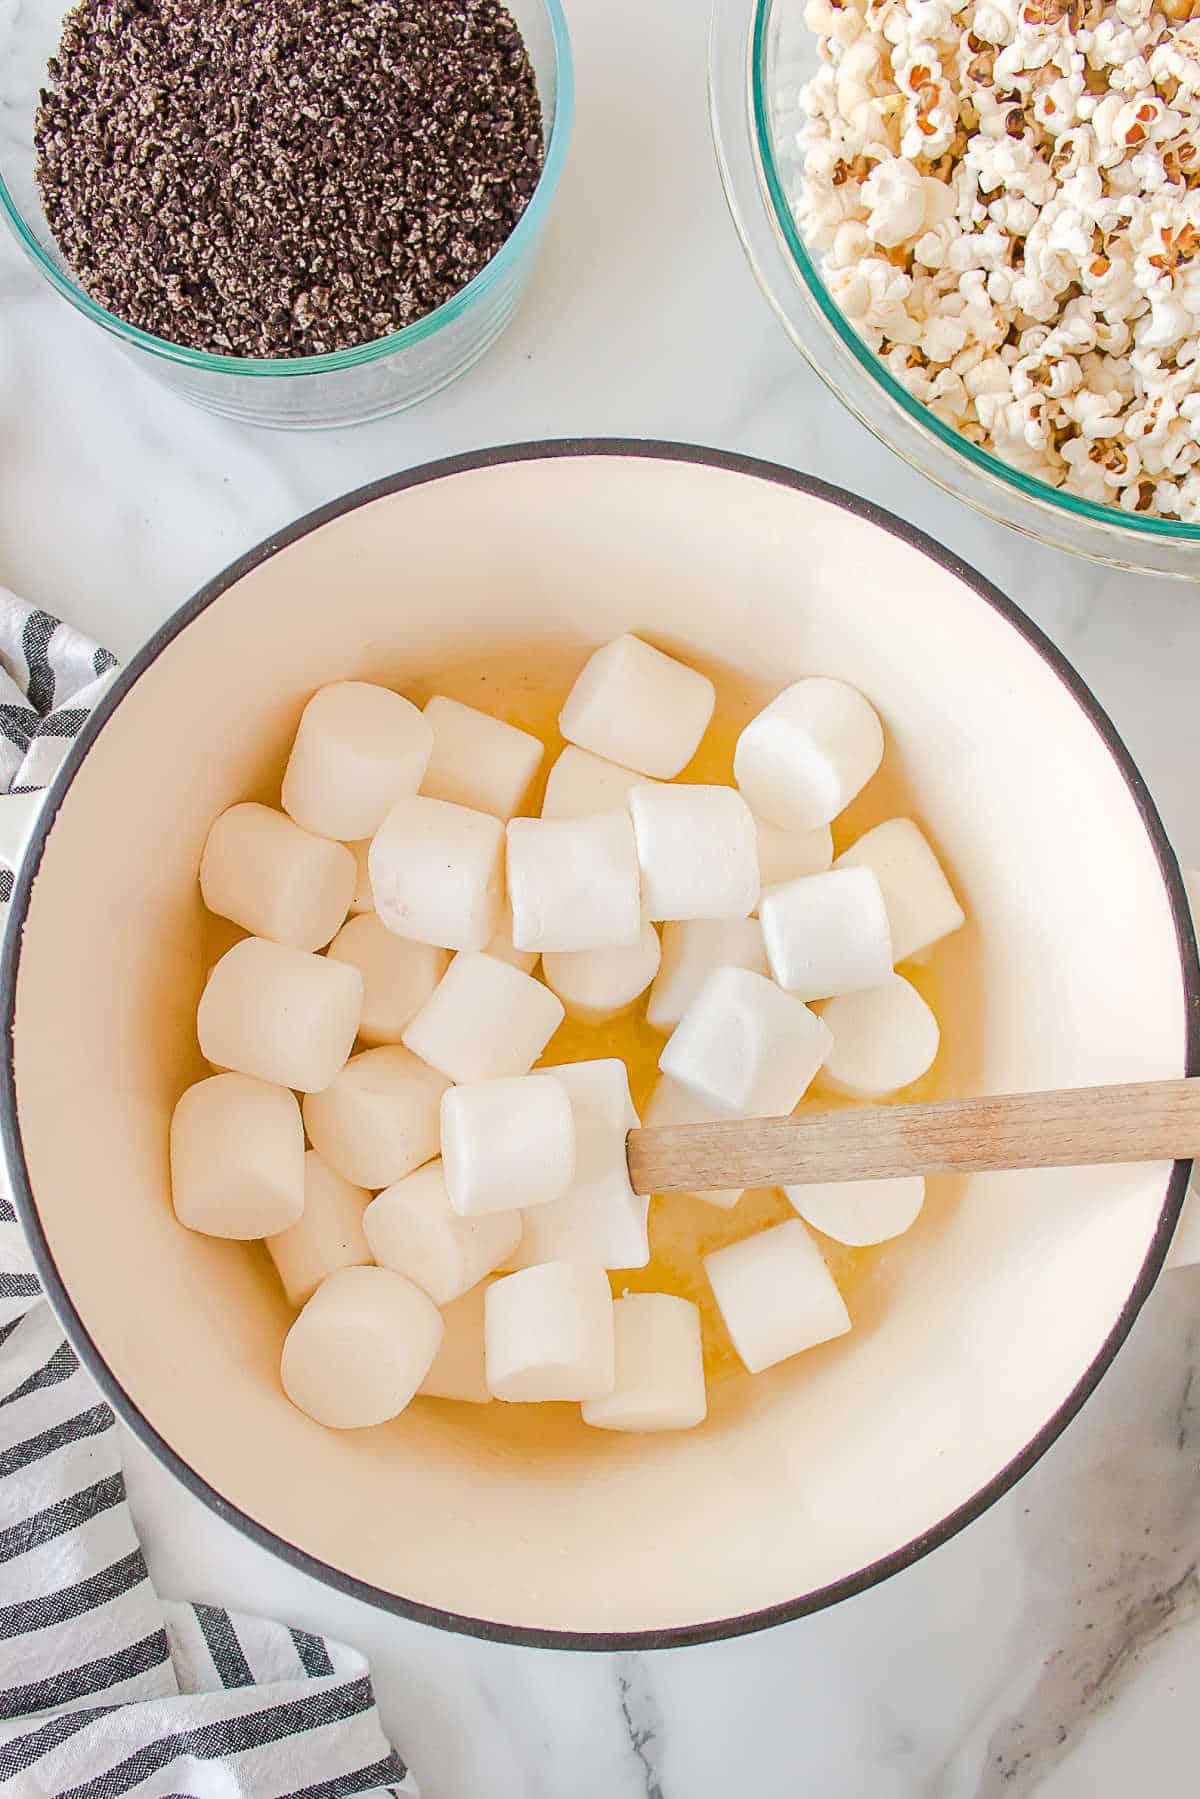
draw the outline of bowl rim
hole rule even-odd
[[[555,103],[542,167],[533,192],[506,241],[468,283],[434,309],[398,331],[337,351],[298,357],[248,357],[197,350],[140,329],[99,304],[48,255],[9,190],[0,168],[0,213],[30,260],[58,294],[94,323],[135,349],[204,374],[252,378],[293,378],[331,373],[357,367],[412,349],[461,316],[489,293],[537,242],[558,189],[572,131],[575,98],[574,67],[569,31],[561,0],[540,0],[551,32],[556,84]]]
[[[758,164],[765,209],[786,248],[788,259],[822,317],[844,350],[898,410],[980,474],[1020,497],[1048,510],[1103,527],[1169,545],[1193,545],[1200,542],[1200,525],[1094,501],[1024,471],[971,441],[911,394],[860,336],[832,296],[797,224],[779,168],[771,126],[766,67],[768,34],[778,6],[786,0],[754,0],[750,34],[749,107],[752,140]]]
[[[1050,1447],[1088,1399],[1122,1346],[1163,1265],[1183,1203],[1192,1163],[1175,1160],[1151,1245],[1124,1304],[1095,1356],[1067,1397],[1018,1454],[960,1506],[907,1543],[849,1575],[803,1595],[743,1614],[662,1629],[599,1631],[540,1628],[478,1618],[387,1592],[290,1543],[232,1503],[195,1471],[147,1419],[107,1366],[54,1263],[25,1164],[16,1106],[14,1013],[24,924],[47,837],[67,791],[95,741],[124,697],[186,627],[256,567],[321,527],[377,500],[464,473],[536,461],[605,458],[698,465],[773,484],[822,501],[868,522],[922,553],[955,577],[1017,631],[1046,664],[1093,725],[1129,790],[1157,860],[1174,920],[1185,1003],[1185,1073],[1200,1073],[1200,961],[1182,874],[1152,797],[1115,725],[1065,656],[1021,609],[975,569],[915,526],[842,488],[776,463],[698,445],[650,439],[576,438],[501,445],[440,459],[368,483],[311,511],[243,554],[184,602],[121,670],[84,723],[52,783],[15,882],[0,960],[0,1139],[19,1221],[27,1233],[41,1285],[81,1362],[122,1421],[167,1470],[221,1519],[303,1574],[379,1609],[451,1632],[515,1646],[596,1652],[682,1647],[720,1641],[795,1620],[862,1593],[910,1566],[955,1536],[1010,1490]]]

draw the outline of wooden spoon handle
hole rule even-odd
[[[1126,1085],[804,1113],[787,1117],[633,1129],[628,1136],[628,1162],[632,1185],[638,1194],[812,1182],[838,1182],[911,1175],[1162,1160],[1200,1156],[1200,1076]]]

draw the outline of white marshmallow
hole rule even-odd
[[[411,796],[393,807],[372,841],[368,861],[376,909],[385,926],[400,936],[455,950],[482,950],[501,926],[504,888],[504,825],[490,815],[424,796]]]
[[[925,1177],[913,1176],[837,1183],[814,1183],[785,1186],[783,1190],[796,1212],[812,1227],[845,1245],[860,1247],[883,1242],[907,1232],[921,1211],[925,1195]]]
[[[565,1015],[561,1001],[538,981],[509,964],[485,954],[463,952],[454,958],[443,979],[405,1029],[402,1037],[408,1048],[455,1081],[476,1081],[526,1074],[541,1054]]]
[[[703,1104],[694,1094],[666,1075],[660,1075],[645,1111],[643,1122],[647,1126],[671,1125],[714,1122],[727,1115]],[[693,1190],[689,1196],[727,1210],[739,1203],[745,1188],[719,1190]]]
[[[304,1148],[299,1106],[290,1090],[236,1073],[222,1073],[200,1081],[182,1093],[171,1118],[170,1142],[172,1198],[177,1217],[187,1228],[215,1236],[245,1240],[261,1238],[295,1223],[304,1207]]]
[[[842,681],[815,676],[787,687],[743,729],[735,749],[734,768],[736,783],[756,815],[786,831],[810,831],[827,824],[843,810],[878,769],[884,752],[883,731],[877,715],[865,697]]]
[[[363,1216],[371,1197],[370,1191],[347,1182],[323,1161],[316,1151],[308,1150],[304,1157],[303,1187],[304,1205],[303,1215],[290,1228],[268,1238],[266,1246],[276,1266],[289,1303],[296,1308],[304,1305],[323,1280],[340,1268],[369,1264],[373,1257],[363,1229]]]
[[[297,823],[319,835],[349,842],[373,836],[396,801],[404,795],[417,793],[433,747],[433,730],[415,706],[395,692],[376,685],[353,681],[332,684],[319,690],[304,708],[282,784],[282,805]]]
[[[235,944],[212,968],[198,1005],[197,1030],[201,1053],[211,1064],[309,1093],[328,1086],[350,1053],[362,1014],[363,979],[356,968],[306,952],[251,936]]]
[[[926,1073],[938,1053],[940,1033],[936,1016],[916,989],[903,977],[892,973],[881,986],[836,998],[822,1008],[822,1017],[834,1040],[821,1074],[821,1085],[830,1091],[858,1098],[878,1098],[906,1087]]]
[[[485,1299],[486,1376],[494,1397],[511,1402],[582,1401],[600,1397],[613,1389],[615,1370],[613,1304],[607,1276],[599,1266],[559,1260],[530,1268],[498,1280],[488,1287]]]
[[[663,1293],[636,1293],[616,1300],[613,1308],[615,1340],[615,1381],[611,1394],[583,1402],[582,1417],[586,1424],[611,1430],[652,1431],[690,1428],[704,1421],[707,1409],[699,1310],[690,1301]]]
[[[703,1260],[721,1314],[737,1353],[749,1371],[756,1373],[817,1344],[846,1333],[851,1327],[850,1316],[817,1246],[804,1223],[795,1218],[706,1255]]]
[[[740,795],[731,787],[686,784],[639,786],[632,791],[629,802],[641,870],[645,913],[652,921],[747,917],[758,904],[760,891],[754,818]]]
[[[661,945],[654,926],[646,923],[637,942],[633,946],[576,952],[547,952],[543,957],[543,973],[546,983],[558,996],[571,1018],[594,1024],[606,1022],[630,1009],[655,978],[660,965]]]
[[[824,998],[878,986],[892,971],[893,953],[882,889],[872,870],[836,868],[825,873],[799,878],[766,891],[759,910],[771,973],[782,988],[804,1000]]]
[[[449,1082],[402,1046],[384,1046],[355,1054],[325,1091],[308,1094],[303,1103],[304,1122],[312,1145],[336,1171],[351,1183],[375,1190],[388,1186],[436,1155],[439,1148],[439,1105]]]
[[[327,957],[358,968],[364,982],[364,1000],[358,1035],[364,1044],[371,1046],[400,1042],[405,1027],[433,993],[450,964],[450,951],[401,937],[388,930],[373,912],[350,918],[330,944]]]
[[[481,1283],[442,1310],[444,1334],[435,1359],[418,1391],[421,1396],[487,1405],[492,1399],[486,1380],[484,1330],[485,1283]]]
[[[490,1213],[480,1217],[464,1218],[451,1210],[440,1159],[427,1163],[380,1193],[368,1207],[362,1226],[375,1261],[417,1283],[440,1308],[468,1291],[515,1251],[521,1239],[522,1224],[520,1211]]]
[[[576,817],[626,808],[631,789],[645,782],[645,775],[613,763],[568,743],[550,769],[541,810],[543,819]]]
[[[513,923],[511,907],[506,899],[499,929],[487,945],[484,953],[498,960],[505,962],[527,974],[532,973],[539,959],[538,952],[515,949],[512,940]]]
[[[347,915],[356,883],[354,857],[346,847],[303,830],[281,811],[248,802],[231,807],[217,818],[208,834],[200,864],[200,888],[206,907],[219,916],[228,918],[253,935],[313,952],[327,944]]]
[[[559,1260],[578,1260],[612,1268],[644,1267],[649,1260],[648,1197],[635,1195],[629,1180],[626,1150],[626,1134],[639,1123],[630,1094],[626,1066],[620,1059],[610,1058],[553,1067],[546,1071],[563,1085],[571,1102],[576,1134],[576,1172],[570,1188],[561,1198],[524,1213],[524,1235],[510,1266],[523,1267]]]
[[[291,1402],[321,1425],[340,1429],[361,1428],[387,1422],[404,1410],[430,1370],[444,1330],[437,1307],[416,1285],[394,1272],[376,1267],[348,1267],[331,1274],[308,1301],[286,1337],[281,1360],[281,1381]]]
[[[433,696],[423,710],[433,734],[432,752],[421,786],[422,793],[507,820],[518,811],[545,754],[543,743],[536,737],[486,713],[443,696]]]
[[[664,1048],[659,1063],[661,1070],[691,1090],[704,1105],[727,1116],[777,1116],[791,1114],[831,1049],[830,1029],[800,1001],[753,971],[728,967],[715,970],[708,978]]]
[[[356,884],[350,907],[351,916],[375,911],[374,898],[371,889],[368,860],[371,839],[365,839],[345,845],[355,857],[356,873]]]
[[[672,779],[691,760],[711,719],[715,704],[715,690],[708,678],[627,633],[594,652],[575,681],[558,722],[565,740],[615,763],[661,779]]]
[[[551,820],[513,819],[508,826],[508,890],[512,908],[514,945],[523,950],[561,952],[632,946],[639,941],[642,925],[640,878],[633,827],[627,812],[611,812],[573,819]]]
[[[888,914],[894,960],[901,963],[961,927],[966,918],[928,842],[912,820],[898,817],[884,822],[862,836],[837,859],[836,867],[864,866],[873,870],[879,880]]]
[[[827,824],[808,831],[784,831],[762,819],[756,819],[756,836],[761,885],[763,889],[803,876],[824,872],[833,864],[832,834]]]
[[[747,968],[766,977],[768,969],[761,925],[756,918],[728,918],[668,922],[663,928],[661,965],[650,994],[646,1016],[652,1028],[665,1031],[673,1030],[713,969],[724,966]]]
[[[441,1132],[445,1182],[451,1205],[461,1216],[534,1207],[561,1198],[570,1188],[576,1169],[576,1134],[571,1100],[561,1082],[543,1073],[453,1086],[442,1097]]]

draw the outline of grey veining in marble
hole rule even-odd
[[[708,135],[704,79],[706,16],[700,0],[567,0],[578,60],[579,126],[535,291],[507,337],[469,377],[417,412],[353,431],[293,439],[229,425],[181,407],[47,290],[8,239],[0,240],[0,579],[128,654],[192,589],[271,530],[336,494],[395,469],[482,444],[556,435],[640,435],[708,442],[791,463],[866,493],[939,538],[1012,593],[1068,653],[1112,714],[1151,785],[1184,860],[1199,864],[1200,602],[1193,590],[1074,564],[969,513],[924,485],[849,418],[789,347],[754,284],[725,211]],[[359,1643],[373,1658],[385,1719],[432,1799],[1028,1799],[1180,1799],[1197,1791],[1195,1716],[1200,1654],[1200,1268],[1166,1276],[1094,1399],[1032,1474],[969,1530],[906,1574],[836,1610],[754,1638],[658,1656],[583,1657],[517,1650],[447,1636],[373,1612],[286,1569],[205,1512],[130,1442],[128,1480],[154,1573],[166,1593],[254,1607]]]

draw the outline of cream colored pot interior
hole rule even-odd
[[[729,468],[592,455],[468,469],[376,500],[303,537],[240,578],[169,644],[108,721],[65,797],[35,883],[19,966],[14,1044],[20,1130],[39,1218],[72,1305],[133,1407],[203,1482],[286,1543],[393,1596],[516,1628],[633,1632],[696,1625],[784,1603],[865,1569],[936,1526],[1017,1458],[1086,1375],[1134,1287],[1165,1199],[1168,1166],[1023,1174],[936,1183],[919,1228],[880,1255],[856,1290],[853,1334],[753,1381],[743,1376],[716,1389],[711,1420],[698,1432],[641,1439],[585,1430],[569,1412],[418,1404],[390,1427],[342,1435],[324,1432],[286,1404],[276,1378],[288,1314],[262,1251],[193,1236],[175,1224],[167,1194],[167,1122],[174,1099],[200,1071],[192,1026],[209,946],[194,875],[211,818],[234,799],[271,790],[303,701],[320,683],[352,676],[408,685],[480,650],[529,653],[529,679],[565,679],[590,646],[626,628],[736,670],[765,691],[817,670],[865,689],[886,724],[893,794],[913,798],[944,857],[972,921],[948,965],[940,1091],[996,1091],[1175,1075],[1184,1070],[1185,1006],[1175,928],[1156,856],[1125,780],[1096,728],[1039,652],[959,578],[902,541],[824,500]]]

